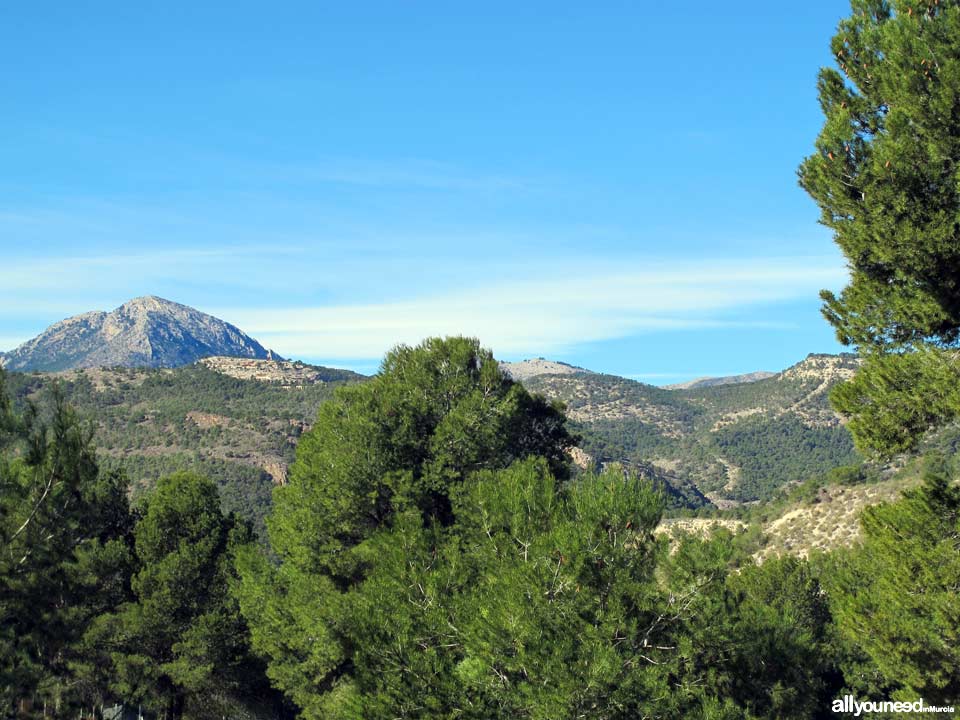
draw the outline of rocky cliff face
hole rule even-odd
[[[207,356],[226,356],[252,358],[267,358],[271,356],[264,347],[229,323],[189,307],[153,296],[146,296],[129,301],[112,312],[89,312],[55,323],[37,337],[2,356],[3,367],[16,371],[54,371],[79,368],[112,367],[176,367],[192,363]]]

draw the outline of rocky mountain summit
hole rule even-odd
[[[543,358],[537,358],[514,362],[502,362],[501,366],[514,380],[522,382],[531,378],[546,375],[566,375],[580,373],[592,373],[592,371],[565,363],[557,361],[547,360]]]
[[[88,312],[55,323],[37,337],[0,356],[0,364],[9,371],[57,371],[69,369],[105,367],[177,367],[193,363],[207,356],[224,356],[280,360],[256,341],[229,323],[189,307],[154,296],[146,296],[131,300],[111,312]]]
[[[303,388],[310,385],[348,380],[361,380],[364,376],[348,371],[311,365],[296,361],[269,359],[255,359],[234,357],[214,356],[199,360],[202,366],[219,373],[240,380],[249,380],[270,383],[285,387]]]

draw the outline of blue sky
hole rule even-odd
[[[372,372],[388,347],[434,334],[475,334],[505,360],[541,355],[657,384],[703,375],[781,369],[809,353],[840,350],[819,312],[818,290],[845,284],[844,264],[794,175],[822,122],[814,92],[817,69],[829,61],[829,37],[848,7],[844,2],[768,3],[553,2],[183,3],[18,3],[0,9],[0,349],[10,349],[58,319],[90,309],[112,309],[135,295],[156,294],[224,317],[284,355]]]

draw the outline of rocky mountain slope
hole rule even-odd
[[[547,360],[543,358],[538,358],[514,362],[504,362],[500,364],[513,379],[522,382],[534,377],[545,375],[563,375],[581,373],[593,374],[591,371],[562,362]]]
[[[858,362],[854,356],[814,355],[776,375],[748,383],[733,383],[680,390],[655,387],[616,376],[577,372],[537,375],[524,381],[528,388],[564,402],[576,428],[584,438],[580,448],[598,463],[614,462],[659,468],[675,485],[689,484],[721,508],[770,498],[783,486],[858,460],[849,434],[829,405],[828,392],[835,384],[855,373]]]
[[[672,390],[543,360],[513,364],[529,389],[563,401],[582,440],[572,459],[583,469],[617,463],[654,480],[664,488],[670,510],[763,507],[790,488],[842,466],[859,463],[848,432],[828,404],[828,389],[857,371],[856,357],[814,355],[774,376],[752,382]],[[104,459],[126,470],[140,493],[160,476],[179,469],[195,469],[219,480],[227,505],[258,521],[269,507],[271,485],[283,482],[300,434],[312,424],[319,406],[340,385],[364,380],[355,373],[279,360],[214,356],[177,369],[88,368],[50,373],[13,373],[9,378],[19,401],[37,396],[55,380],[60,381],[72,403],[96,425],[96,442]],[[872,497],[868,491],[849,491],[841,502],[814,507],[810,513],[835,512],[850,498]],[[778,536],[798,523],[785,520],[770,535]],[[855,523],[855,514],[845,513],[844,523]],[[811,520],[810,526],[823,528],[830,523]]]
[[[217,356],[200,359],[200,364],[209,369],[224,375],[242,380],[254,380],[262,382],[273,383],[286,387],[297,387],[302,389],[306,386],[329,381],[331,372],[340,374],[349,372],[314,366],[296,361],[251,359],[234,357]]]
[[[55,371],[78,368],[115,367],[176,367],[189,364],[208,356],[227,356],[265,359],[272,356],[268,350],[234,326],[190,307],[152,296],[145,296],[130,301],[111,312],[89,312],[55,323],[38,336],[2,356],[0,363],[9,371]]]
[[[270,504],[271,486],[285,482],[299,436],[314,423],[320,404],[330,398],[337,387],[365,379],[350,371],[277,361],[216,357],[175,369],[119,368],[78,369],[53,373],[11,373],[7,378],[17,404],[40,397],[54,382],[58,382],[72,405],[93,425],[98,453],[108,466],[122,469],[131,480],[135,497],[152,486],[159,477],[180,470],[194,470],[218,481],[226,509],[237,511],[259,524]]]

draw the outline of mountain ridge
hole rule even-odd
[[[523,381],[526,388],[566,404],[572,429],[582,437],[571,458],[581,471],[617,464],[650,479],[662,489],[670,512],[706,512],[767,502],[792,487],[839,467],[859,462],[841,418],[829,407],[828,390],[857,371],[858,359],[848,355],[811,355],[773,377],[752,382],[673,391],[626,378],[568,368],[565,373],[540,375]],[[341,385],[368,380],[353,372],[289,361],[210,357],[173,369],[96,368],[44,373],[12,373],[8,379],[16,403],[35,398],[51,383],[58,383],[81,414],[97,422],[96,442],[102,455],[127,473],[139,493],[150,488],[162,474],[189,468],[216,478],[230,498],[229,505],[260,523],[268,507],[270,486],[284,482],[300,435],[314,423],[319,406]]]
[[[561,375],[582,373],[596,374],[592,371],[560,361],[551,360],[541,357],[514,362],[500,362],[500,366],[515,380],[521,382],[530,378],[542,375]]]
[[[706,376],[695,378],[686,382],[664,385],[663,388],[674,390],[684,390],[732,384],[740,384],[752,382],[769,378],[774,376],[778,373],[762,370],[747,373],[725,376]]]
[[[66,318],[48,327],[37,336],[10,351],[0,354],[0,364],[9,371],[59,371],[71,369],[106,367],[132,367],[169,368],[187,365],[209,356],[224,356],[282,360],[232,324],[188,306],[148,294],[132,299],[110,312],[90,311]]]
[[[854,356],[813,354],[771,377],[747,383],[713,385],[687,389],[668,389],[613,375],[576,373],[539,375],[523,381],[527,388],[564,404],[573,427],[583,438],[580,448],[597,462],[655,466],[673,478],[692,485],[718,507],[754,502],[771,497],[784,484],[799,482],[835,467],[857,462],[851,437],[827,399],[831,388],[852,376],[860,364]]]

